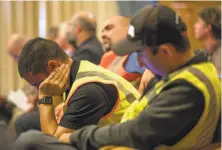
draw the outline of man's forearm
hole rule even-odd
[[[70,136],[70,143],[79,149],[86,150],[95,150],[102,146],[110,145],[114,145],[129,146],[129,147],[133,145],[133,141],[132,132],[133,127],[135,127],[134,122],[131,122],[133,121],[122,124],[117,124],[106,126],[99,128],[97,126],[93,125],[85,127],[79,130],[78,130]]]
[[[54,135],[57,129],[58,125],[55,117],[54,110],[53,106],[52,105],[42,104],[40,106],[39,104],[40,117],[41,131],[46,134],[53,135]]]
[[[58,95],[62,95],[62,93],[64,93],[67,88],[67,83],[69,75],[70,69],[68,64],[61,64],[61,66],[57,67],[45,80],[38,85],[39,89],[39,98],[40,100],[47,96],[50,97]],[[39,108],[40,112],[40,119],[41,129],[43,133],[55,136],[55,135],[59,135],[56,137],[59,138],[59,137],[64,130],[66,131],[65,128],[59,128],[58,124],[57,123],[54,111],[54,108],[52,104],[40,104]],[[70,60],[72,63],[71,59]]]

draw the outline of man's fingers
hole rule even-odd
[[[60,67],[55,70],[56,72],[55,76],[52,80],[53,83],[59,82],[60,83],[63,77],[66,72],[66,65],[64,64],[63,63]]]
[[[140,94],[142,94],[145,88],[145,84],[141,82],[139,86],[139,89],[138,90]]]
[[[67,72],[69,68],[68,64],[64,65],[64,66],[61,71],[61,73],[58,79],[59,83],[60,82],[64,81],[64,78],[67,73]]]
[[[67,87],[68,83],[68,81],[70,70],[68,67],[68,66],[67,64],[67,69],[60,83],[60,87],[62,87],[62,91],[64,92]]]
[[[43,81],[42,86],[46,87],[47,85],[47,92],[53,94],[53,95],[60,94],[64,92],[67,86],[67,83],[69,75],[69,69],[70,71],[68,64],[66,65],[64,64],[58,68],[53,72],[50,75],[47,79]]]
[[[58,68],[56,68],[54,78],[53,77],[52,82],[59,81],[59,80],[61,76],[61,74],[64,69],[64,64],[63,64]]]
[[[53,81],[54,76],[55,78],[56,72],[55,71],[51,73],[43,82],[51,82],[52,79]]]

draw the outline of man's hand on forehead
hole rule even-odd
[[[39,85],[39,95],[40,99],[45,96],[51,96],[60,95],[64,93],[66,89],[68,84],[67,85],[70,70],[68,64],[63,64],[53,72],[50,75],[50,76]]]

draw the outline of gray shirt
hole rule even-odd
[[[219,76],[221,77],[221,43],[218,43],[215,48],[213,52],[212,53],[208,55],[208,60],[212,62],[215,66],[217,70]]]

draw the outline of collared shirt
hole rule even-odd
[[[64,113],[64,114],[59,124],[60,126],[71,129],[76,129],[74,130],[81,128],[86,125],[95,124],[97,124],[100,119],[112,110],[116,102],[118,95],[118,93],[116,87],[112,85],[103,84],[101,83],[92,82],[83,85],[78,88],[71,98],[68,104],[68,107]],[[68,88],[66,91],[66,97],[71,90],[72,84],[75,80],[80,64],[80,63],[77,59],[73,59],[73,61],[70,72],[70,79]]]
[[[132,73],[138,73],[143,74],[146,68],[144,67],[140,67],[140,66],[137,60],[138,57],[137,52],[135,52],[129,55],[124,67],[127,72]]]
[[[73,56],[73,58],[77,58],[79,60],[87,60],[95,64],[99,64],[102,56],[104,52],[103,51],[102,45],[101,44],[97,38],[96,36],[93,36],[91,37],[86,40],[79,46],[78,47]]]
[[[221,69],[221,42],[218,42],[216,46],[214,48],[213,52],[209,54],[208,55],[208,61],[212,62],[215,66],[217,70],[219,78],[221,79],[222,78]],[[221,142],[221,119],[220,119],[217,126],[215,134],[213,141],[216,142]]]
[[[221,79],[221,74],[222,76],[221,71],[221,43],[219,42],[215,47],[212,53],[208,54],[208,60],[214,64],[217,70],[219,76]]]
[[[138,117],[134,119],[121,124],[110,125],[99,128],[95,126],[88,126],[81,129],[72,134],[70,138],[71,144],[79,149],[84,150],[88,149],[93,150],[105,145],[120,145],[124,146],[135,147],[141,150],[151,150],[156,146],[162,144],[169,145],[173,145],[181,139],[195,126],[199,119],[203,111],[205,103],[203,94],[195,87],[186,81],[181,79],[174,81],[159,94],[159,96],[154,99],[151,104],[142,111]],[[204,62],[208,59],[203,53],[200,53],[187,63],[180,67],[183,67]]]

